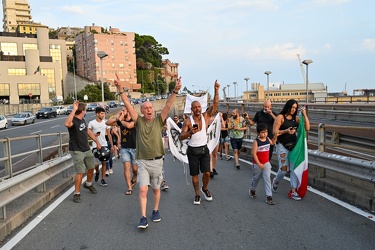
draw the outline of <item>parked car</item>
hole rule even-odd
[[[96,108],[102,106],[100,104],[96,103],[92,103],[90,104],[86,107],[87,112],[88,111],[95,111]]]
[[[67,107],[66,111],[66,115],[68,115],[72,112],[73,108],[73,105],[69,105],[71,106]]]
[[[20,125],[33,124],[35,121],[35,116],[30,112],[18,112],[11,120],[11,122],[12,126],[16,125]]]
[[[54,106],[55,110],[56,108],[57,114],[58,115],[66,114],[66,107],[61,105],[62,106]]]
[[[117,102],[115,101],[110,101],[106,104],[111,108],[117,107]]]
[[[36,113],[36,117],[37,119],[42,118],[46,118],[55,117],[57,116],[57,112],[55,108],[53,107],[46,107],[39,109]]]
[[[0,115],[0,128],[4,128],[4,129],[8,128],[8,122],[6,117],[2,115]]]

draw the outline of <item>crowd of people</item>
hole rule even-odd
[[[86,124],[85,118],[86,104],[75,101],[73,105],[73,110],[64,123],[69,132],[69,150],[76,169],[75,186],[73,201],[77,203],[81,203],[81,196],[80,189],[81,185],[95,195],[97,191],[92,184],[100,179],[101,186],[107,187],[106,177],[113,173],[113,158],[122,160],[123,166],[123,171],[126,188],[125,195],[132,195],[134,186],[138,183],[139,187],[139,201],[141,218],[138,227],[143,229],[148,227],[147,210],[147,190],[152,189],[154,200],[153,209],[151,218],[154,223],[162,220],[159,210],[161,191],[169,188],[166,182],[163,163],[166,150],[169,150],[166,120],[178,92],[182,88],[181,78],[178,79],[174,88],[160,114],[155,115],[152,103],[148,102],[142,103],[140,107],[141,115],[136,112],[124,91],[124,83],[117,77],[115,84],[125,105],[115,118],[105,119],[105,110],[99,106],[95,111],[96,118]],[[256,198],[256,190],[259,180],[263,178],[267,204],[274,205],[271,192],[276,192],[279,184],[289,169],[291,177],[291,190],[290,199],[301,200],[296,191],[297,180],[287,156],[297,141],[296,131],[299,125],[299,118],[297,114],[299,107],[297,101],[289,100],[279,114],[272,111],[270,101],[265,101],[262,110],[258,111],[251,119],[247,113],[241,115],[237,109],[232,110],[230,118],[227,113],[219,113],[220,117],[221,130],[219,143],[210,151],[207,145],[207,131],[217,113],[219,98],[220,84],[215,80],[213,104],[204,112],[199,101],[192,101],[190,117],[183,115],[181,120],[176,114],[172,119],[181,130],[179,140],[188,139],[187,155],[194,192],[193,204],[197,205],[201,204],[201,195],[208,201],[212,201],[213,197],[208,187],[211,178],[218,174],[216,167],[218,158],[229,161],[234,158],[234,166],[237,171],[241,169],[239,162],[244,135],[248,127],[256,124],[257,136],[253,143],[251,156],[253,160],[252,168],[253,172],[249,192],[250,198]],[[271,181],[271,160],[274,144],[276,147],[279,169],[275,178]],[[306,131],[310,130],[310,124],[303,106],[300,111],[304,117]],[[91,151],[87,138],[93,139]],[[87,180],[82,184],[83,174],[87,174]],[[233,151],[233,158],[229,154],[229,144]],[[202,173],[202,183],[199,185],[199,177]]]

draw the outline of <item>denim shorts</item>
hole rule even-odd
[[[230,140],[230,139],[228,136],[224,138],[220,138],[220,144],[222,144],[226,142],[229,142]]]
[[[230,138],[231,146],[233,150],[240,150],[242,147],[243,139],[241,138]]]
[[[135,162],[136,149],[134,148],[121,148],[120,150],[121,158],[123,163],[130,162],[133,164],[135,164],[136,160]]]

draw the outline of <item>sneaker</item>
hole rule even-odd
[[[81,203],[80,194],[74,194],[73,199],[74,202],[77,203]]]
[[[270,205],[275,205],[275,203],[272,198],[273,197],[269,196],[266,198],[266,203]]]
[[[212,197],[209,191],[207,190],[209,189],[204,190],[202,185],[201,189],[201,193],[202,192],[204,196],[207,201],[212,201]]]
[[[99,172],[96,172],[95,175],[95,181],[96,183],[99,179]]]
[[[240,170],[238,169],[240,169],[240,165],[238,164],[236,165],[236,169]]]
[[[223,160],[223,156],[220,156],[220,159]]]
[[[153,210],[152,214],[152,218],[153,222],[157,222],[161,221],[161,219],[160,214],[158,210]]]
[[[170,188],[169,187],[166,183],[167,182],[163,181],[161,186],[161,190],[164,191]]]
[[[84,188],[89,189],[90,192],[94,194],[98,193],[97,192],[97,190],[92,186],[94,185],[88,186],[87,187],[87,183],[86,181],[83,185]]]
[[[215,168],[214,167],[213,172],[214,175],[218,175],[218,174]]]
[[[146,217],[142,217],[140,220],[140,222],[138,226],[138,228],[142,229],[146,229],[148,226],[148,222]]]
[[[300,198],[299,195],[298,196],[297,192],[292,192],[290,196],[290,198],[291,198],[295,200],[301,200],[301,196]]]
[[[113,170],[111,168],[109,171],[109,174],[113,174]]]
[[[201,201],[201,197],[198,195],[196,195],[193,203],[195,205],[200,205]]]
[[[273,179],[272,184],[272,190],[273,192],[277,192],[278,186],[279,185],[275,183],[275,179]]]
[[[101,181],[101,186],[106,187],[107,185],[107,184],[103,178]]]
[[[249,196],[252,198],[256,198],[256,194],[255,190],[249,190]]]
[[[227,162],[228,161],[232,158],[228,155],[227,157],[226,157]]]
[[[108,178],[109,174],[109,171],[107,170],[105,174],[105,176],[107,176]]]

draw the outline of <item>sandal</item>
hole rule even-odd
[[[125,195],[132,195],[132,190],[127,190],[125,193]]]
[[[131,185],[133,188],[136,184],[136,179],[137,181],[136,177],[137,178],[136,176],[134,180],[134,176],[133,179],[131,181]]]

